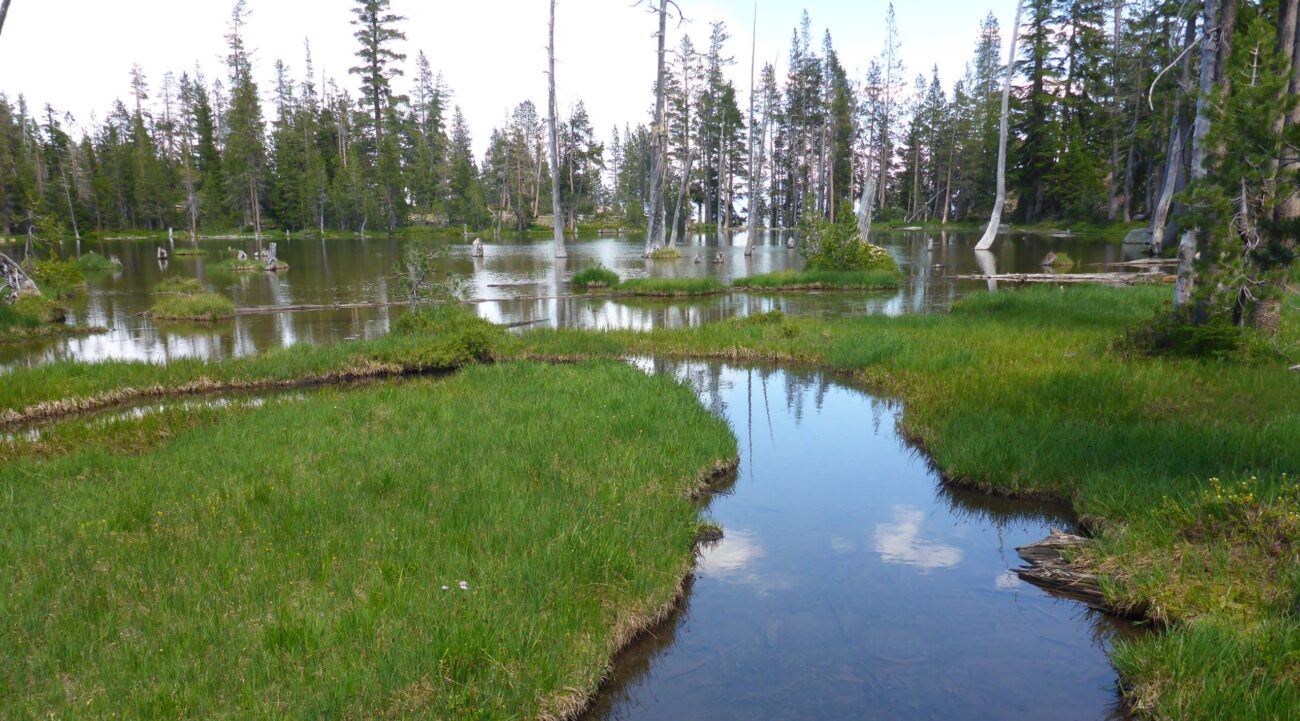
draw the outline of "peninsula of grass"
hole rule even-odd
[[[717,277],[708,276],[695,278],[671,278],[659,277],[637,278],[622,281],[613,290],[614,294],[619,295],[654,297],[683,297],[712,295],[726,292],[726,287]]]
[[[810,269],[799,271],[782,271],[735,279],[732,284],[734,289],[771,292],[821,290],[894,290],[900,286],[900,277],[897,272],[889,270],[857,271],[815,270]]]
[[[670,247],[661,247],[657,248],[650,253],[650,259],[655,260],[676,260],[681,258],[682,254],[677,248],[669,246]]]
[[[120,262],[114,262],[114,260],[93,252],[87,252],[77,259],[77,262],[82,271],[86,273],[105,273],[120,270],[122,266]]]
[[[597,688],[615,652],[672,608],[693,565],[701,518],[691,496],[737,456],[736,444],[725,422],[707,412],[686,386],[612,362],[571,366],[505,364],[470,368],[455,376],[349,390],[325,389],[298,400],[203,419],[133,453],[93,446],[49,459],[18,459],[0,467],[0,514],[6,531],[0,539],[0,638],[9,659],[0,669],[0,718],[340,718],[557,719],[579,708]]]
[[[198,322],[212,322],[234,318],[236,310],[233,301],[217,293],[200,292],[194,293],[163,295],[157,299],[149,312],[150,317],[157,320],[189,321]]]
[[[201,282],[195,278],[176,276],[171,276],[158,283],[153,290],[154,294],[191,295],[203,292],[204,288]]]
[[[0,343],[16,343],[87,334],[102,331],[100,328],[65,324],[66,310],[61,303],[39,296],[25,296],[11,304],[0,301]]]
[[[660,354],[749,362],[797,362],[846,372],[876,391],[905,400],[904,431],[928,450],[949,480],[993,493],[1068,499],[1097,537],[1081,561],[1104,575],[1108,601],[1117,609],[1159,620],[1165,631],[1119,644],[1114,657],[1132,701],[1142,718],[1206,720],[1291,719],[1300,705],[1296,660],[1300,655],[1300,492],[1300,375],[1272,349],[1300,349],[1300,295],[1288,296],[1280,337],[1244,350],[1233,361],[1134,357],[1115,349],[1117,339],[1165,305],[1170,291],[1160,287],[1112,288],[1079,286],[1064,290],[1045,287],[967,297],[948,314],[830,319],[787,317],[777,313],[689,329],[604,333],[540,330],[525,334],[526,354],[555,359]]]
[[[593,290],[599,290],[613,288],[619,285],[620,279],[616,272],[598,265],[576,272],[571,282],[572,289],[576,292],[583,293]]]

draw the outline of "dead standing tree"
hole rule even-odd
[[[976,246],[977,251],[989,250],[995,241],[1000,226],[1006,198],[1006,178],[1007,150],[1009,130],[1009,105],[1012,82],[1015,70],[1016,50],[1024,1],[1018,0],[1014,22],[1012,26],[1010,46],[1002,97],[996,197],[989,224],[982,238]]]
[[[552,192],[553,227],[556,258],[567,258],[564,234],[560,194],[559,153],[557,124],[558,108],[556,95],[554,38],[555,30],[555,14],[556,0],[551,0],[548,42],[548,67],[549,93],[548,118],[550,169]]]
[[[755,237],[757,230],[757,198],[756,187],[754,130],[755,120],[755,84],[757,21],[758,1],[754,0],[753,31],[751,39],[751,68],[749,94],[748,134],[748,162],[749,184],[747,242],[745,252],[745,256],[752,256],[755,248]]]
[[[674,0],[658,0],[658,7],[654,7],[655,0],[638,0],[635,6],[646,5],[648,10],[658,15],[656,102],[654,125],[651,134],[651,164],[649,182],[651,197],[645,253],[647,257],[664,244],[664,224],[665,216],[664,183],[666,172],[667,135],[665,78],[666,74],[666,31],[670,5],[676,12],[679,24],[684,21],[680,8]]]
[[[2,32],[5,20],[10,4],[10,0],[0,0],[0,32]]]

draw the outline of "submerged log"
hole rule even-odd
[[[1029,565],[1016,569],[1017,576],[1025,581],[1055,593],[1073,598],[1097,610],[1112,611],[1106,602],[1096,574],[1066,560],[1065,553],[1087,547],[1091,540],[1052,528],[1051,535],[1040,541],[1016,549],[1017,553]]]

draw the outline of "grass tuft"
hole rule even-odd
[[[734,288],[746,290],[781,291],[826,290],[890,290],[899,288],[900,277],[897,272],[887,270],[865,271],[806,270],[802,271],[782,271],[736,279],[733,283]]]
[[[164,295],[157,300],[149,312],[150,317],[160,320],[179,320],[203,322],[211,322],[233,318],[236,310],[232,300],[219,294],[202,292],[180,295]]]
[[[574,291],[582,293],[594,289],[600,289],[613,288],[619,285],[620,279],[617,273],[600,265],[596,265],[582,270],[576,273],[570,283]]]
[[[89,252],[82,255],[77,262],[82,271],[86,273],[97,273],[112,272],[118,270],[122,267],[120,263],[93,252]]]
[[[716,277],[709,276],[698,278],[671,278],[655,277],[630,279],[622,281],[615,290],[616,294],[623,295],[661,297],[676,297],[710,295],[725,292],[726,286]]]
[[[193,295],[203,292],[204,288],[201,282],[195,278],[172,276],[165,279],[155,286],[153,290],[155,294]]]

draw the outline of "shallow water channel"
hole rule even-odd
[[[906,444],[896,429],[902,409],[819,373],[644,360],[642,368],[688,379],[707,406],[727,419],[739,439],[742,465],[736,482],[713,499],[706,512],[723,524],[726,538],[703,552],[693,584],[680,610],[665,624],[619,657],[615,673],[585,720],[782,719],[1008,719],[1082,721],[1122,718],[1113,670],[1105,654],[1116,636],[1133,632],[1117,622],[1019,581],[1011,570],[1019,564],[1014,548],[1045,537],[1051,527],[1073,526],[1064,508],[966,493],[945,486],[924,455]]]
[[[644,238],[626,234],[571,241],[568,259],[555,260],[550,242],[487,238],[486,258],[473,259],[464,243],[449,243],[439,270],[462,281],[480,315],[494,322],[589,328],[647,328],[687,326],[776,309],[793,314],[832,316],[926,312],[947,309],[958,297],[987,287],[985,283],[956,280],[955,275],[985,272],[1041,272],[1040,262],[1047,253],[1065,251],[1078,261],[1075,271],[1099,271],[1107,264],[1136,257],[1140,250],[1082,236],[1007,235],[984,257],[972,251],[978,238],[970,233],[896,232],[872,236],[897,258],[906,278],[898,292],[778,295],[728,294],[688,300],[572,298],[567,284],[575,272],[599,263],[627,278],[648,276],[691,277],[714,275],[726,282],[742,276],[803,267],[799,252],[786,246],[790,234],[763,232],[753,257],[744,257],[745,234],[695,236],[682,246],[683,257],[675,261],[648,261],[643,258]],[[128,359],[161,362],[181,358],[218,359],[250,355],[289,345],[371,338],[385,334],[404,306],[245,315],[217,324],[156,323],[141,316],[156,300],[151,290],[166,277],[191,277],[232,299],[239,308],[300,305],[379,304],[401,300],[394,275],[407,241],[372,235],[369,239],[276,239],[280,258],[290,265],[288,273],[218,273],[210,267],[230,247],[253,251],[253,239],[214,239],[199,242],[207,257],[175,257],[160,263],[154,241],[124,239],[65,243],[64,257],[93,252],[121,259],[121,271],[90,275],[87,288],[69,304],[73,322],[105,328],[105,332],[44,342],[0,345],[0,371],[56,360]],[[717,252],[723,253],[723,264],[710,262]]]

